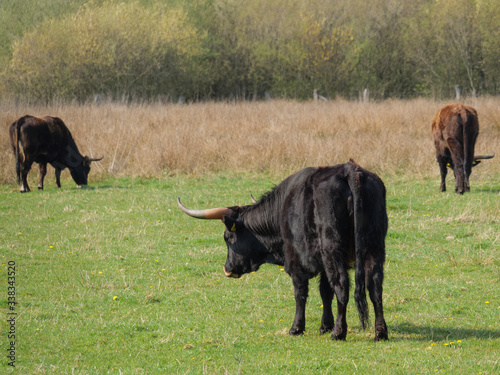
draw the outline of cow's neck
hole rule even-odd
[[[246,227],[251,231],[266,250],[265,259],[265,263],[284,265],[284,259],[283,242],[279,225],[275,225],[272,220],[255,220],[252,215],[247,213],[247,214],[240,217],[244,222]]]

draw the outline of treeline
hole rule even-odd
[[[500,1],[496,0],[335,0],[245,0],[131,0],[101,1],[67,0],[19,0],[0,2],[0,95],[34,101],[48,101],[56,99],[86,101],[98,95],[114,99],[153,99],[158,98],[196,100],[230,98],[262,98],[267,96],[303,99],[311,97],[314,89],[326,97],[357,98],[364,89],[369,89],[371,96],[377,98],[422,96],[442,98],[455,96],[455,86],[460,86],[464,95],[498,94],[500,89]]]

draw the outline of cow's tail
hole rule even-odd
[[[473,134],[472,129],[477,125],[472,122],[477,122],[477,116],[470,112],[464,108],[461,109],[460,116],[462,121],[463,141],[463,152],[464,158],[463,162],[464,178],[464,191],[467,191],[469,186],[468,176],[470,175],[474,158],[474,154],[475,138]]]
[[[20,129],[24,122],[24,117],[16,121],[16,125],[14,131],[14,140],[13,144],[15,149],[16,167],[17,182],[20,183],[21,181],[21,166],[23,155],[21,155],[20,144]]]
[[[464,159],[463,161],[464,165],[464,169],[467,164],[468,160],[468,153],[469,139],[467,130],[468,118],[468,113],[464,107],[462,106],[459,114],[461,119],[462,125],[463,146],[463,151]]]
[[[368,219],[364,217],[364,212],[363,201],[361,193],[362,176],[362,172],[357,164],[352,160],[345,165],[348,184],[352,194],[354,217],[354,231],[355,253],[356,257],[355,264],[355,288],[354,297],[361,325],[365,330],[369,323],[369,318],[367,301],[366,296],[366,281],[364,264],[365,252],[365,247],[363,243],[364,221]]]

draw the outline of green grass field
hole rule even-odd
[[[409,374],[494,374],[500,373],[500,251],[500,175],[471,180],[471,193],[460,196],[452,192],[440,193],[437,169],[435,178],[404,176],[381,176],[386,184],[389,221],[384,290],[385,315],[389,329],[390,341],[374,343],[373,325],[366,331],[361,331],[351,292],[348,314],[349,331],[346,342],[332,342],[329,335],[320,335],[321,302],[317,280],[313,280],[307,307],[307,332],[301,337],[288,336],[295,309],[291,279],[279,266],[265,265],[257,272],[238,279],[226,279],[222,271],[226,255],[221,222],[196,220],[184,215],[175,204],[178,195],[188,207],[199,208],[251,203],[250,192],[256,197],[282,180],[262,173],[229,175],[213,174],[198,177],[177,175],[156,179],[111,179],[91,182],[90,187],[79,190],[69,178],[62,181],[62,189],[56,190],[52,178],[46,181],[46,191],[19,194],[15,185],[0,185],[0,309],[1,373],[106,374],[322,374],[332,373]],[[8,262],[15,262],[16,271],[15,282],[15,369],[9,366]],[[35,188],[37,171],[33,168],[31,186]],[[449,189],[453,190],[454,180],[448,179]]]

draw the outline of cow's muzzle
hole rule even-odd
[[[225,266],[223,268],[225,276],[228,277],[235,278],[239,278],[241,275],[231,272],[227,272]]]

